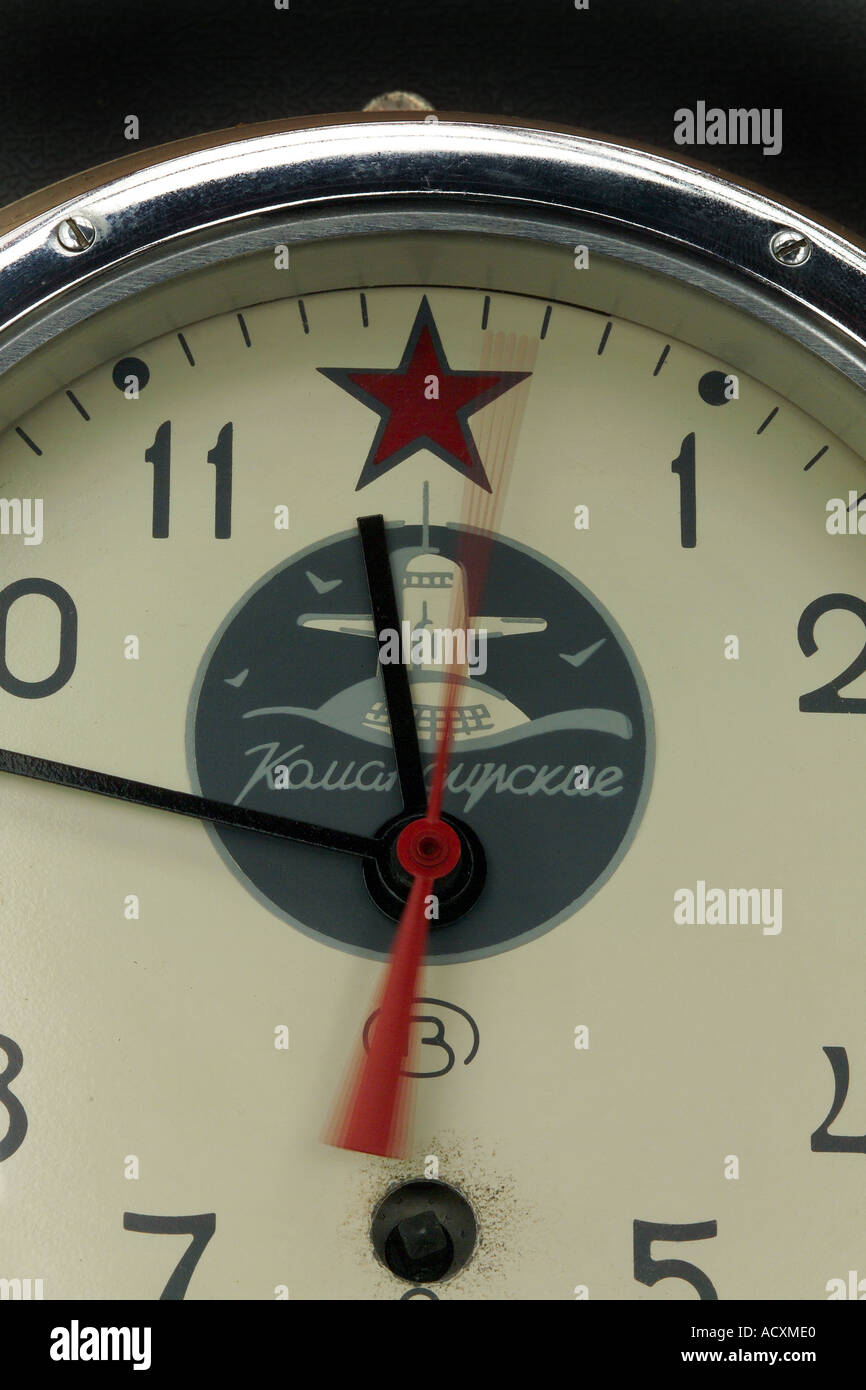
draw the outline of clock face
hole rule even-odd
[[[865,470],[836,413],[797,383],[830,372],[769,330],[718,333],[709,297],[695,292],[674,333],[622,294],[598,305],[592,275],[616,277],[613,261],[540,293],[537,245],[491,237],[464,255],[459,238],[379,233],[368,246],[391,275],[323,274],[280,284],[273,254],[248,263],[227,308],[209,302],[157,331],[76,329],[53,388],[10,419],[0,441],[3,574],[0,596],[0,743],[15,751],[369,838],[396,823],[402,806],[357,518],[382,515],[403,639],[446,629],[452,594],[465,589],[477,645],[460,688],[443,811],[479,845],[486,872],[469,902],[431,922],[429,961],[412,1018],[415,1138],[405,1161],[346,1152],[319,1142],[348,1057],[375,1026],[373,1001],[402,900],[399,882],[378,883],[365,858],[4,774],[0,895],[0,1275],[42,1282],[45,1298],[335,1299],[820,1298],[859,1261],[860,1152],[866,1063],[859,900],[866,605],[859,513]],[[422,646],[408,661],[423,768],[429,778],[445,699],[442,666]],[[395,1250],[398,1195],[413,1220],[434,1209],[451,1250]],[[485,537],[482,591],[460,561],[466,538]],[[654,1261],[683,1258],[686,1272],[660,1279]],[[508,272],[464,269],[476,254]]]

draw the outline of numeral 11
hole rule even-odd
[[[171,476],[171,421],[166,421],[158,427],[153,443],[145,452],[145,461],[153,465],[152,534],[154,538],[166,538],[169,534]],[[215,446],[207,453],[207,461],[215,467],[214,535],[218,540],[231,537],[233,447],[233,424],[229,421],[220,429]]]

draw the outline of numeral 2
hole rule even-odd
[[[866,697],[842,697],[839,692],[866,670],[866,639],[857,656],[845,670],[826,684],[803,694],[799,700],[799,711],[826,713],[838,712],[853,713],[866,713]],[[857,616],[866,628],[866,602],[854,596],[841,593],[832,593],[816,599],[805,608],[800,618],[797,631],[798,642],[805,656],[810,657],[819,649],[813,635],[817,620],[827,612],[838,610],[848,611]]]

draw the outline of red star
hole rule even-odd
[[[499,372],[451,371],[426,297],[423,297],[400,364],[397,368],[372,370],[318,368],[321,373],[380,414],[380,423],[356,488],[362,488],[420,449],[427,448],[487,491],[492,490],[467,422],[469,416],[531,374],[517,371]]]

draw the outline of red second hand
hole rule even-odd
[[[432,891],[433,879],[417,875],[402,915],[393,947],[380,1011],[361,1073],[353,1090],[350,1109],[342,1129],[332,1141],[340,1147],[385,1156],[398,1156],[402,1151],[406,1127],[405,1085],[402,1070],[408,1046],[412,1004],[415,997],[417,975],[426,946],[427,932],[425,900]]]
[[[445,720],[436,760],[426,816],[406,827],[397,841],[397,854],[401,862],[415,877],[397,929],[379,1011],[369,1049],[351,1093],[348,1111],[332,1142],[339,1147],[392,1157],[402,1154],[407,1131],[406,1076],[402,1073],[408,1049],[412,1007],[416,997],[417,981],[426,950],[429,925],[428,906],[436,878],[450,872],[460,859],[460,844],[456,833],[440,816],[451,739],[456,683],[451,681],[445,712]]]
[[[349,1097],[327,1141],[339,1147],[389,1157],[403,1156],[408,1126],[407,1079],[403,1069],[408,1050],[412,1011],[429,931],[428,905],[436,879],[450,873],[460,861],[460,840],[455,830],[442,819],[441,812],[456,710],[462,686],[456,665],[450,670],[443,721],[425,817],[408,824],[398,837],[397,852],[402,867],[414,876],[411,890],[398,924],[375,1028],[367,1051],[350,1086]],[[475,484],[468,482],[464,519],[469,529],[462,529],[457,559],[466,576],[460,627],[467,631],[471,613],[478,612],[489,560],[491,537],[480,525],[485,521],[491,532],[504,500],[511,459],[523,409],[508,416],[489,452],[488,462],[493,491],[474,501]],[[518,367],[532,366],[526,339],[501,341],[497,334],[492,350],[518,356]],[[452,629],[459,626],[452,616]]]

